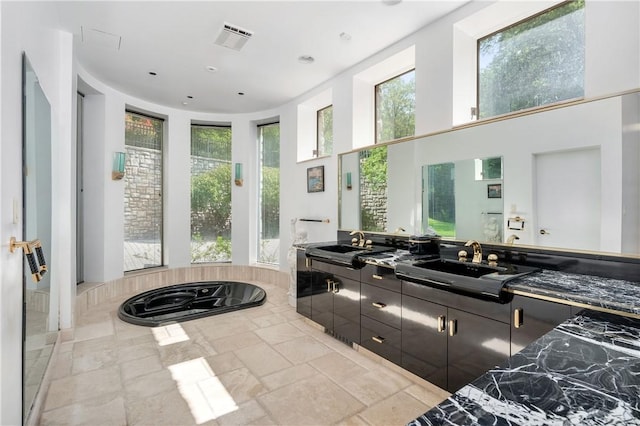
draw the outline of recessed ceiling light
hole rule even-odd
[[[205,67],[207,71],[212,72],[212,73],[217,71],[217,68],[211,65],[209,65]]]
[[[343,41],[350,41],[352,37],[351,36],[351,35],[345,32],[341,32],[339,35],[340,39]]]
[[[243,92],[238,92],[238,95],[243,96],[246,94]]]
[[[155,76],[158,74],[154,71],[149,71],[149,75],[154,76]]]
[[[187,95],[188,100],[189,99],[193,99],[194,97],[190,95]]]
[[[315,60],[312,56],[308,55],[303,55],[298,57],[298,60],[300,63],[309,64],[313,63]]]
[[[188,105],[188,102],[184,101],[182,103],[183,107],[184,106]]]

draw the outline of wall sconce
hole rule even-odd
[[[243,182],[242,169],[243,168],[242,163],[235,163],[235,167],[234,182],[236,186],[243,186]]]
[[[351,172],[347,172],[346,175],[346,188],[349,190],[353,189],[352,188],[352,174]]]
[[[125,159],[126,157],[124,152],[115,152],[113,158],[112,176],[112,180],[120,180],[124,177],[125,173]]]

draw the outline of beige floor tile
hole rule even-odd
[[[270,346],[265,343],[260,344],[234,351],[240,360],[244,363],[246,367],[259,377],[290,367],[292,364]]]
[[[285,316],[278,313],[268,313],[265,315],[257,316],[252,318],[252,320],[258,327],[263,328],[269,327],[274,325],[281,324],[287,322],[287,318]]]
[[[118,362],[126,362],[151,356],[159,356],[157,344],[151,341],[147,341],[139,344],[134,344],[123,346],[119,346],[117,350],[118,358]]]
[[[427,405],[431,407],[435,406],[439,404],[451,395],[450,393],[434,385],[427,384],[428,387],[421,386],[417,385],[413,385],[405,389],[405,393],[406,392],[411,395],[418,400]]]
[[[55,425],[99,425],[103,426],[118,425],[127,425],[126,413],[122,396],[113,393],[110,400],[90,400],[75,404],[69,405],[43,413],[39,424],[42,426]]]
[[[266,408],[277,423],[283,425],[307,425],[311,424],[326,425],[335,423],[345,418],[349,418],[364,407],[361,403],[327,378],[321,375],[316,376],[288,385],[258,397],[262,406]]]
[[[125,393],[128,401],[136,401],[141,399],[145,399],[151,396],[171,391],[177,389],[177,383],[173,379],[170,372],[166,369],[162,369],[154,372],[136,377],[124,383]]]
[[[154,355],[147,357],[124,362],[120,363],[120,368],[123,382],[128,382],[142,376],[158,371],[163,370],[163,366],[158,355]]]
[[[262,343],[263,342],[254,332],[250,331],[251,332],[240,333],[235,335],[223,337],[218,339],[210,340],[210,343],[217,353],[223,353]]]
[[[269,390],[274,390],[284,386],[313,376],[318,374],[318,371],[308,364],[300,364],[263,377],[260,379]]]
[[[175,391],[167,392],[136,401],[127,401],[126,405],[128,425],[133,426],[156,426],[165,425],[169,426],[186,425],[196,425],[196,420],[187,403],[177,390]],[[203,416],[200,420],[203,422],[214,419],[211,418],[207,419]]]
[[[164,367],[199,358],[204,358],[217,353],[212,345],[202,336],[197,336],[194,338],[190,338],[187,340],[159,347],[160,358]]]
[[[427,411],[430,408],[405,392],[400,392],[368,408],[360,413],[359,416],[372,425],[377,426],[385,426],[404,425]]]
[[[309,364],[338,383],[348,377],[355,375],[361,375],[366,373],[370,370],[360,366],[350,359],[339,353],[331,352],[309,362]]]
[[[75,328],[74,335],[74,340],[79,341],[97,338],[97,337],[110,336],[114,336],[114,330],[112,321],[113,320],[109,319],[98,323],[94,323],[86,325],[81,325]]]
[[[343,376],[339,383],[344,388],[352,395],[368,406],[373,404],[396,393],[411,384],[408,380],[396,374],[389,374],[382,370],[370,371],[364,374],[358,375],[347,375]]]
[[[339,426],[369,426],[369,423],[364,420],[358,415],[351,417],[337,424]]]
[[[98,337],[81,341],[76,341],[73,346],[72,353],[74,358],[82,355],[89,354],[106,350],[110,350],[117,347],[117,343],[113,336],[101,336],[103,337]]]
[[[236,410],[229,413],[216,419],[216,422],[222,426],[249,425],[249,424],[264,425],[271,424],[267,414],[257,401],[251,400],[243,404],[240,404]]]
[[[256,330],[255,333],[266,342],[271,345],[273,345],[297,338],[305,336],[303,332],[288,323],[284,323]]]
[[[310,361],[332,352],[332,350],[327,346],[310,336],[304,336],[275,345],[274,348],[294,364],[298,364]]]
[[[44,410],[49,410],[68,405],[114,392],[122,392],[122,387],[120,379],[119,366],[112,366],[112,367],[96,370],[71,376],[57,380],[53,380],[50,385],[45,404]]]
[[[96,351],[73,357],[71,374],[77,374],[110,366],[117,364],[117,354],[115,348],[106,348],[100,351]]]
[[[204,358],[215,375],[219,375],[224,373],[244,367],[244,365],[234,352],[226,352]]]
[[[251,374],[249,370],[245,368],[241,368],[218,376],[220,381],[226,390],[237,404],[252,400],[258,396],[266,392],[266,388],[264,386],[255,376]]]

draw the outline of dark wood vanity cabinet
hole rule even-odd
[[[402,281],[402,367],[427,380],[449,391],[454,392],[492,368],[507,360],[510,355],[509,305],[462,296],[422,285]],[[464,303],[457,303],[460,297],[464,297]],[[466,310],[456,309],[463,305]]]
[[[322,326],[336,337],[349,342],[360,343],[360,271],[313,260],[311,264],[312,278],[311,313],[311,319]]]
[[[312,273],[310,267],[311,260],[306,257],[304,250],[296,250],[296,311],[307,318],[311,318],[311,307],[312,285]]]
[[[511,355],[515,354],[532,342],[541,337],[572,316],[572,307],[567,305],[519,295],[515,295],[511,303]]]
[[[390,361],[400,365],[401,361],[401,304],[402,300],[400,292],[401,286],[400,281],[395,276],[393,269],[372,265],[366,265],[361,272],[361,296],[360,300],[361,310],[361,346],[381,356]]]

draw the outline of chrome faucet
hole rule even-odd
[[[354,230],[348,235],[354,235],[358,234],[359,238],[352,238],[352,244],[360,247],[364,247],[365,243],[365,237],[363,232],[358,230]]]
[[[515,240],[519,240],[519,237],[517,235],[513,234],[507,238],[506,244],[513,245]]]
[[[482,261],[482,250],[481,246],[479,242],[475,240],[470,240],[464,245],[467,247],[472,247],[474,252],[473,256],[472,263],[481,263]]]

